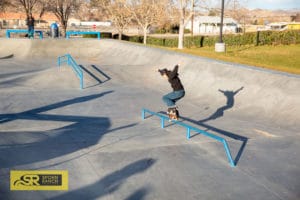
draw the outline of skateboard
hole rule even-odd
[[[167,113],[169,117],[170,120],[178,120],[179,118],[179,113],[177,109],[178,108],[168,108],[168,112]]]

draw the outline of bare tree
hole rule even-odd
[[[225,15],[229,16],[233,18],[239,22],[240,23],[241,23],[244,17],[247,13],[248,12],[247,9],[244,8],[242,2],[238,0],[231,0],[233,1],[229,1],[225,6]]]
[[[47,11],[48,5],[48,0],[39,0],[39,1],[36,7],[36,11],[40,14],[38,15],[39,19],[38,18],[39,22],[40,24],[40,21],[43,16]]]
[[[132,15],[139,26],[143,31],[143,43],[146,44],[147,42],[147,32],[148,32],[151,25],[158,24],[164,16],[166,8],[168,5],[169,1],[167,0],[131,0],[131,2],[130,6],[127,6],[128,10],[132,13]]]
[[[195,1],[192,1],[191,10],[192,10],[191,23],[191,34],[193,37],[194,31],[194,15]]]
[[[111,2],[111,0],[90,0],[89,3],[90,1],[90,6],[95,8],[99,8],[100,7],[104,4],[107,4]]]
[[[12,1],[12,4],[18,6],[22,6],[25,12],[27,17],[30,17],[32,15],[34,7],[39,3],[39,0],[16,0]]]
[[[98,18],[94,15],[95,11],[96,13],[97,11],[91,7],[91,4],[86,2],[82,3],[84,4],[81,4],[80,8],[76,13],[76,17],[80,19],[82,21],[88,21],[97,19],[98,21]]]
[[[8,0],[0,0],[0,11],[4,10],[10,3],[10,1]]]
[[[187,24],[191,19],[194,14],[193,8],[192,8],[195,4],[195,0],[177,0],[179,8],[180,17],[179,22],[179,27],[178,44],[178,49],[183,49],[184,35],[184,30]]]
[[[113,0],[115,1],[100,0],[100,4],[106,13],[107,15],[113,23],[118,32],[118,37],[120,41],[122,38],[123,31],[128,27],[132,20],[132,16],[128,9],[126,7],[126,0]]]
[[[23,11],[25,11],[27,19],[28,33],[28,37],[33,37],[34,33],[34,27],[35,21],[33,17],[33,11],[35,7],[36,7],[39,2],[39,0],[12,0],[11,3],[11,5],[15,7],[16,9],[23,8]]]
[[[106,20],[106,16],[105,11],[102,5],[107,3],[111,0],[86,0],[82,2],[80,7],[77,11],[75,16],[79,19],[83,21],[93,21]]]
[[[53,12],[58,19],[61,25],[62,34],[65,38],[68,24],[68,20],[71,14],[78,10],[79,9],[81,4],[81,0],[49,0],[48,3],[48,9]]]

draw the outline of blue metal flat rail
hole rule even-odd
[[[7,30],[6,31],[6,37],[9,38],[10,38],[10,34],[13,33],[24,33],[28,34],[28,30],[22,29],[9,29]],[[38,30],[33,31],[36,33],[39,33],[39,38],[42,39],[43,39],[43,32]]]
[[[70,35],[85,35],[90,34],[91,36],[91,34],[95,35],[96,33],[98,40],[100,40],[101,34],[100,32],[92,31],[67,31],[66,34],[66,38],[69,39],[70,37]]]
[[[83,89],[83,72],[79,65],[77,64],[70,54],[68,54],[58,57],[58,67],[60,67],[62,63],[67,63],[67,65],[71,66],[73,69],[77,77],[79,78],[80,82],[80,89]]]
[[[220,142],[223,144],[227,157],[229,162],[232,167],[235,167],[236,165],[232,157],[227,141],[223,138],[219,136],[213,134],[187,124],[180,121],[173,120],[171,121],[175,124],[177,124],[185,128],[186,128],[187,132],[186,133],[186,138],[189,139],[190,139],[190,135],[191,131],[193,131],[199,134],[201,134],[211,138]],[[146,119],[145,118],[146,113],[160,117],[161,121],[161,128],[164,128],[165,126],[165,120],[169,121],[169,117],[166,116],[162,114],[151,111],[147,109],[143,108],[142,111],[142,119]]]

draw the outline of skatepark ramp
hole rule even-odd
[[[218,61],[157,48],[114,40],[74,39],[69,40],[61,39],[30,40],[26,39],[0,39],[0,58],[10,55],[15,55],[10,58],[0,60],[0,132],[1,136],[0,151],[1,168],[0,199],[24,199],[24,192],[11,192],[10,187],[10,169],[20,170],[54,169],[69,170],[69,191],[60,192],[26,192],[26,199],[184,199],[188,200],[201,199],[229,199],[233,200],[248,199],[280,199],[299,200],[300,108],[300,76]],[[172,90],[167,80],[160,76],[158,69],[166,68],[171,69],[180,62],[179,75],[187,95],[176,103],[181,116],[177,122],[167,122],[166,108],[161,97]],[[84,90],[78,90],[78,80],[71,67],[67,66],[67,57],[64,66],[57,67],[57,58],[67,54],[72,55],[73,60],[80,65],[84,76]],[[142,114],[143,120],[141,118],[141,108],[145,108]]]
[[[1,39],[1,45],[7,47],[0,49],[0,55],[14,54],[15,59],[29,60],[33,58],[56,59],[60,56],[68,53],[79,62],[84,61],[91,65],[104,66],[106,71],[116,80],[120,80],[124,84],[137,85],[149,89],[154,90],[162,94],[168,92],[169,88],[165,81],[158,75],[157,69],[165,67],[171,69],[175,64],[180,63],[179,74],[186,91],[186,97],[178,104],[189,102],[199,109],[199,113],[204,113],[200,110],[206,107],[205,112],[214,114],[203,116],[205,121],[214,120],[227,114],[233,117],[239,118],[242,116],[248,121],[256,120],[261,121],[267,120],[281,127],[299,127],[300,115],[300,108],[299,103],[300,95],[299,91],[300,85],[300,76],[256,68],[254,67],[223,62],[191,55],[125,42],[107,39],[103,40],[88,39],[58,40],[29,40],[17,39],[13,40],[5,39]],[[215,108],[219,109],[211,110]]]

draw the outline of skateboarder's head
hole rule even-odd
[[[161,76],[168,78],[168,74],[171,72],[165,68],[163,69],[157,70],[160,72]]]

